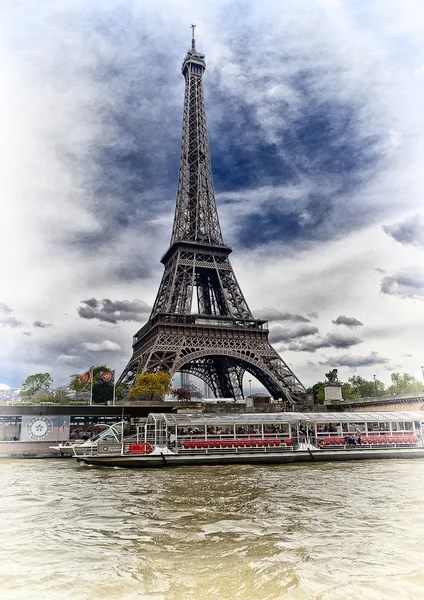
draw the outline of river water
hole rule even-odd
[[[424,599],[424,460],[401,460],[281,466],[192,467],[145,471],[77,466],[72,459],[20,460],[0,460],[0,514],[1,520],[0,571],[1,598],[16,600],[75,600],[120,599],[184,600],[233,599],[347,600]]]

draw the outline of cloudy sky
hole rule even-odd
[[[421,378],[424,330],[424,8],[422,0],[286,0],[54,0],[4,0],[0,4],[1,131],[0,338],[0,382],[17,387],[28,374],[49,371],[59,385],[71,374],[105,362],[120,372],[131,355],[132,335],[147,318],[164,269],[159,261],[170,241],[177,181],[184,84],[180,66],[190,42],[190,23],[197,23],[198,49],[206,53],[205,89],[216,194],[225,241],[233,247],[232,264],[253,313],[269,319],[272,342],[306,386],[322,378],[328,367],[338,367],[342,381],[355,373],[388,381],[392,371],[405,371]]]

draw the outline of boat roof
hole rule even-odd
[[[150,413],[149,419],[165,421],[168,426],[181,426],[185,425],[198,426],[213,424],[236,425],[246,423],[263,424],[270,423],[294,423],[305,422],[314,423],[385,422],[414,421],[419,421],[424,417],[424,413],[407,411],[403,412],[335,412],[303,413],[297,412],[263,413],[238,413],[230,414],[208,413]]]

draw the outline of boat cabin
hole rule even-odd
[[[146,443],[153,448],[166,448],[172,452],[185,453],[218,451],[220,452],[246,450],[280,450],[292,451],[306,446],[317,449],[319,448],[344,449],[352,447],[358,448],[423,446],[423,438],[420,413],[407,412],[313,413],[284,412],[280,413],[219,414],[151,413],[137,435],[137,444],[130,444],[124,449],[124,453],[137,454],[140,450],[143,454]]]

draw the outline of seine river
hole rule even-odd
[[[419,599],[424,597],[424,460],[286,466],[208,467],[142,471],[77,466],[73,460],[5,460],[0,461],[1,497],[0,591],[2,599],[47,600],[145,599],[160,600],[255,599],[326,600]]]

